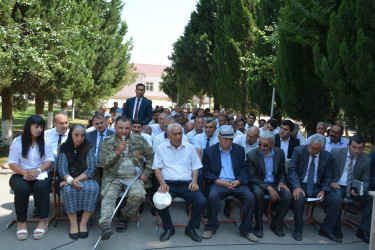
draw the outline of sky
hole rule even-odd
[[[132,36],[133,44],[133,49],[131,52],[131,62],[143,64],[172,65],[168,58],[172,51],[172,44],[176,41],[179,36],[183,35],[184,28],[188,23],[192,11],[194,11],[197,0],[125,0],[125,5],[122,11],[122,20],[126,20],[128,27],[128,32],[125,37],[125,40],[129,40]]]

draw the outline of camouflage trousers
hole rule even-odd
[[[113,182],[109,186],[108,190],[102,190],[103,199],[101,205],[101,217],[99,221],[99,225],[103,226],[102,225],[107,223],[111,225],[111,217],[116,207],[116,201],[120,192],[126,190],[126,186],[120,184],[120,179],[115,178]],[[141,204],[145,201],[146,193],[143,181],[138,178],[133,184],[127,194],[126,206],[122,207],[121,211],[122,215],[126,218],[130,218],[134,216],[138,209]],[[127,182],[131,182],[133,178],[122,178]]]

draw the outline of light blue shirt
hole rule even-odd
[[[191,144],[193,144],[194,140],[194,138],[197,134],[196,130],[194,128],[193,130],[186,134],[186,136]]]
[[[347,147],[348,142],[349,144],[349,139],[345,138],[346,137],[341,137],[339,142],[336,144],[331,141],[329,135],[327,138],[326,136],[326,141],[325,150],[329,152],[331,152],[332,148],[343,148]]]
[[[232,151],[232,147],[227,151],[229,152],[224,152],[220,146],[221,166],[221,171],[219,177],[220,180],[225,180],[231,182],[235,180],[235,177],[232,165],[231,157],[230,152]]]
[[[267,156],[261,153],[262,156],[264,160],[265,168],[265,175],[264,182],[269,183],[274,183],[273,166],[273,162],[274,152],[272,148],[269,156]]]
[[[203,133],[195,136],[193,142],[194,147],[197,148],[201,149],[201,154],[203,157],[203,151],[206,147],[207,141],[207,137],[205,133]],[[211,146],[219,142],[217,136],[213,135],[210,139],[209,142],[209,146]]]

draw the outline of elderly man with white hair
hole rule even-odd
[[[198,175],[198,170],[203,167],[194,146],[189,143],[182,140],[182,128],[180,124],[176,123],[168,124],[167,133],[170,140],[161,144],[157,147],[154,159],[153,166],[154,173],[160,185],[158,191],[162,193],[169,192],[173,199],[177,196],[181,197],[193,205],[192,213],[188,225],[185,230],[185,235],[189,236],[193,241],[201,242],[201,237],[194,231],[199,228],[201,218],[206,207],[207,201],[201,192],[197,183]],[[158,211],[163,224],[164,231],[159,238],[161,242],[167,241],[175,233],[168,207]]]
[[[325,151],[326,138],[320,134],[316,134],[311,137],[310,143],[307,145],[299,146],[295,148],[288,168],[288,179],[294,200],[293,204],[293,208],[295,224],[294,232],[292,236],[295,240],[299,241],[302,239],[303,221],[303,216],[305,204],[305,198],[317,198],[322,202],[325,207],[326,216],[320,229],[319,234],[328,238],[336,242],[341,242],[340,238],[333,234],[334,228],[336,222],[335,218],[341,209],[341,198],[331,193],[330,185],[332,181],[332,158],[331,153]]]

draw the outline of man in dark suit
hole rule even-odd
[[[247,160],[250,172],[250,188],[255,197],[255,214],[256,224],[254,234],[259,238],[263,238],[263,218],[262,220],[264,209],[264,195],[268,193],[271,197],[271,202],[276,203],[276,210],[270,228],[277,236],[282,237],[286,235],[282,227],[285,216],[292,201],[292,196],[286,183],[285,158],[283,150],[274,147],[274,134],[270,131],[263,131],[259,137],[259,147],[252,150],[247,153]]]
[[[139,82],[136,86],[136,97],[133,97],[126,100],[125,108],[124,109],[123,116],[125,116],[131,119],[138,119],[142,120],[142,125],[147,125],[152,119],[152,101],[144,97],[145,89],[145,85]]]
[[[295,226],[294,232],[292,235],[295,240],[300,241],[302,238],[303,220],[303,216],[305,205],[305,198],[319,198],[325,207],[326,216],[319,232],[325,232],[324,236],[328,236],[332,241],[341,242],[341,239],[334,235],[333,231],[335,223],[336,214],[340,212],[341,208],[341,198],[331,193],[330,183],[332,182],[332,158],[330,153],[324,150],[326,138],[320,134],[315,134],[311,139],[309,145],[299,146],[295,148],[288,169],[288,181],[290,184],[294,200],[293,207]]]
[[[98,113],[93,116],[93,125],[95,128],[95,130],[91,131],[86,134],[86,138],[89,143],[95,148],[95,155],[97,159],[98,164],[99,164],[99,154],[101,146],[102,143],[105,137],[111,135],[115,133],[114,131],[108,129],[108,124],[106,119],[103,114],[99,113]],[[102,168],[98,165],[99,169],[101,177],[103,173],[103,172]]]
[[[203,166],[203,175],[209,190],[207,211],[208,221],[205,230],[202,234],[202,238],[207,239],[211,238],[219,226],[217,215],[221,208],[221,201],[228,196],[232,195],[238,199],[243,203],[242,222],[239,228],[241,234],[250,241],[258,242],[258,238],[253,233],[252,220],[254,209],[254,197],[247,185],[249,177],[249,171],[245,161],[245,153],[243,147],[233,143],[234,131],[231,125],[222,125],[219,130],[219,142],[209,147],[204,149],[202,162]]]
[[[365,140],[362,136],[355,135],[350,138],[349,143],[346,148],[332,148],[333,170],[333,177],[331,185],[332,191],[338,195],[341,198],[347,197],[354,200],[361,202],[363,212],[361,222],[357,231],[357,237],[361,238],[365,242],[369,243],[369,234],[371,225],[372,205],[372,197],[367,193],[370,185],[370,158],[363,153],[365,145]],[[358,192],[351,188],[354,179],[363,182],[364,193],[363,196],[359,196]],[[336,236],[342,238],[341,223],[341,209],[336,218],[336,224],[334,232]]]
[[[283,120],[285,121],[282,121],[279,133],[275,135],[275,147],[280,148],[284,151],[285,157],[285,159],[289,159],[292,157],[293,151],[295,147],[300,145],[300,141],[296,138],[292,136],[291,135],[294,130],[295,126],[295,125],[292,121],[288,120]]]

